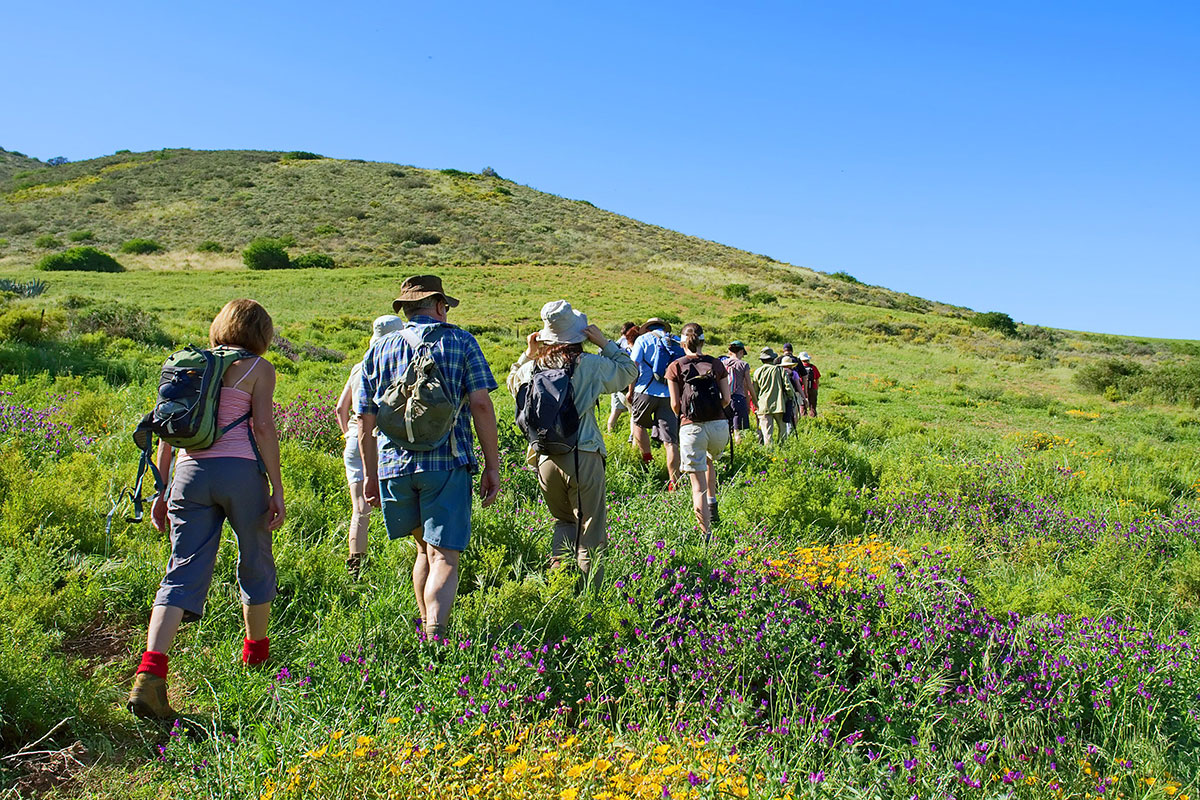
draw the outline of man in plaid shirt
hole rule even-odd
[[[446,322],[448,311],[459,303],[444,292],[440,278],[429,275],[406,278],[392,307],[408,319],[405,330],[386,335],[369,348],[364,357],[359,385],[355,389],[355,407],[360,417],[359,442],[365,473],[364,496],[373,506],[382,507],[388,536],[394,539],[413,534],[418,550],[413,569],[413,585],[425,632],[430,639],[443,636],[458,585],[459,560],[469,541],[471,525],[471,476],[479,470],[474,451],[472,420],[485,460],[479,487],[483,508],[492,504],[500,490],[497,425],[490,393],[498,386],[474,336]],[[403,374],[414,351],[408,337],[415,339],[438,325],[446,327],[431,349],[447,384],[466,400],[464,412],[459,414],[452,435],[444,445],[427,452],[405,450],[375,431],[379,402],[387,388]]]

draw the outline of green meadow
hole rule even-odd
[[[213,230],[170,224],[189,212],[152,170],[191,162],[173,150],[49,168],[6,180],[5,223],[23,229],[0,254],[0,622],[11,634],[0,638],[0,784],[15,797],[524,797],[531,798],[798,797],[1186,797],[1200,793],[1200,659],[1193,642],[1200,611],[1200,344],[1018,326],[984,328],[974,313],[693,240],[674,257],[661,240],[611,256],[633,222],[584,206],[613,225],[573,252],[470,251],[459,228],[441,227],[440,243],[410,247],[370,235],[329,249],[339,269],[247,271],[236,254],[255,234],[294,235],[289,251],[321,249],[294,218],[234,230],[220,253],[196,248]],[[545,301],[565,297],[614,337],[622,322],[656,316],[705,324],[711,351],[732,340],[809,350],[822,373],[819,414],[778,451],[745,442],[720,467],[722,521],[708,544],[693,530],[688,497],[666,493],[663,454],[644,470],[619,432],[607,437],[610,541],[604,586],[579,594],[572,575],[547,570],[550,525],[503,387],[496,393],[505,486],[494,508],[477,508],[448,646],[419,642],[408,572],[414,550],[372,521],[370,562],[358,583],[344,569],[349,502],[331,404],[404,276],[418,268],[435,270],[462,303],[450,319],[476,333],[501,385]],[[168,548],[164,535],[125,520],[137,457],[128,433],[151,404],[162,359],[177,346],[205,341],[208,321],[229,298],[255,297],[274,315],[288,520],[274,539],[282,593],[273,610],[269,668],[248,672],[237,659],[241,626],[232,541],[224,541],[205,618],[183,628],[172,652],[171,698],[182,717],[173,727],[138,722],[123,709]],[[430,187],[360,191],[368,215],[404,192],[507,186],[503,179],[351,162],[253,157],[255,173],[195,174],[189,202],[225,207],[225,186],[281,216],[284,203],[264,188],[306,170],[369,170],[393,181],[418,177]],[[125,273],[41,272],[35,237],[84,229],[128,268]],[[512,184],[510,195],[459,197],[432,214],[463,218],[476,204],[567,203]],[[135,175],[143,182],[120,215],[106,182]],[[165,252],[121,255],[118,244],[139,235],[162,241]]]

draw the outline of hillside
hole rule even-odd
[[[0,148],[0,181],[6,181],[17,174],[37,170],[48,166],[37,159],[29,157],[20,152],[10,151]]]
[[[680,265],[694,271],[717,267],[776,282],[788,292],[884,307],[955,313],[962,311],[900,293],[843,280],[604,211],[588,203],[539,192],[495,175],[424,169],[394,164],[330,159],[281,152],[165,150],[145,153],[124,153],[51,167],[36,161],[11,158],[12,168],[0,172],[0,234],[9,244],[1,253],[26,263],[45,253],[34,242],[45,234],[67,244],[71,234],[91,234],[87,242],[114,253],[129,238],[151,238],[169,250],[169,263],[237,265],[236,253],[256,237],[290,238],[299,251],[327,253],[341,266],[448,264],[572,264],[640,270],[649,264]]]

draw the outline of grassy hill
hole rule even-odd
[[[20,797],[579,797],[989,797],[1200,796],[1200,651],[1192,645],[1200,611],[1200,398],[1197,343],[982,324],[990,318],[726,249],[489,177],[269,154],[168,151],[45,168],[7,180],[0,209],[20,226],[0,262],[0,628],[0,785]],[[688,497],[665,493],[662,454],[645,470],[619,430],[607,436],[610,538],[605,587],[578,597],[571,577],[544,569],[551,527],[503,389],[495,395],[501,431],[503,493],[495,508],[477,509],[449,646],[435,651],[412,636],[411,543],[386,541],[376,514],[364,580],[352,581],[344,566],[349,499],[330,405],[404,275],[418,264],[434,266],[462,302],[450,319],[474,332],[501,381],[545,301],[565,296],[605,330],[652,315],[704,324],[713,349],[736,336],[752,347],[791,341],[822,368],[820,415],[778,452],[748,442],[719,464],[722,523],[709,543],[694,532]],[[225,536],[205,619],[184,627],[171,656],[171,700],[187,714],[174,729],[140,724],[119,708],[144,641],[145,619],[169,549],[164,537],[126,521],[120,495],[137,466],[129,431],[151,401],[163,356],[178,345],[204,341],[211,315],[232,296],[255,296],[273,313],[280,338],[267,356],[276,367],[288,520],[273,541],[283,593],[273,608],[271,669],[241,669],[235,546]],[[129,237],[155,238],[167,251],[120,257],[127,273],[40,273],[36,237],[84,231],[110,252]],[[295,237],[294,250],[331,252],[343,268],[249,272],[235,250],[262,234]],[[518,263],[455,255],[490,224]],[[396,245],[382,233],[410,218],[443,237],[437,244]],[[326,212],[351,198],[367,217]],[[536,248],[563,245],[541,265]],[[200,251],[209,238],[228,250]]]
[[[20,173],[26,173],[48,166],[37,159],[29,157],[22,153],[14,151],[10,151],[0,148],[0,181],[5,181]]]

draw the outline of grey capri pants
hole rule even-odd
[[[237,574],[242,604],[256,605],[273,601],[277,591],[275,562],[272,553],[272,534],[266,527],[269,497],[267,480],[253,459],[224,457],[178,461],[168,499],[168,514],[170,525],[171,557],[153,604],[177,607],[202,616],[217,557],[223,523],[228,520],[237,538],[239,552]]]

